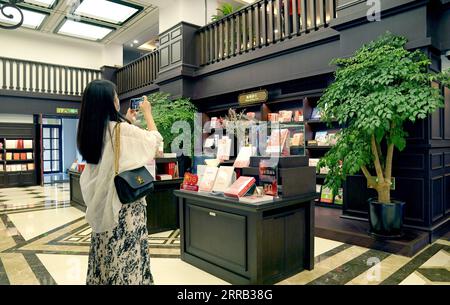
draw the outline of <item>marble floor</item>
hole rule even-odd
[[[51,185],[22,188],[0,189],[0,285],[18,285],[22,284],[45,285],[85,284],[86,279],[87,261],[91,230],[84,218],[84,213],[70,204],[70,191],[67,182]],[[290,285],[302,284],[315,285],[337,284],[344,285],[376,285],[380,284],[397,285],[423,285],[450,284],[450,237],[446,236],[426,248],[412,258],[400,256],[320,238],[315,238],[315,270],[301,272],[279,283]],[[171,284],[197,285],[202,284],[229,284],[224,281],[180,260],[179,239],[179,229],[149,236],[149,247],[152,271],[156,284],[164,285]]]

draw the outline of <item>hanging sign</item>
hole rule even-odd
[[[257,91],[248,93],[240,94],[238,98],[240,106],[241,105],[248,105],[260,103],[265,102],[268,100],[268,91],[266,90],[259,90],[261,91]]]
[[[56,108],[56,113],[59,114],[66,114],[77,115],[78,113],[78,109],[76,108]]]

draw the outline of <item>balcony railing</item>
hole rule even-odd
[[[58,94],[80,96],[88,83],[93,80],[102,78],[102,74],[100,70],[96,70],[79,68],[24,60],[0,57],[0,88],[5,90],[20,91],[54,94]]]
[[[303,35],[317,30],[328,25],[330,20],[336,17],[336,0],[261,0],[217,21],[203,27],[198,31],[199,53],[201,66],[214,63],[230,57],[297,36]]]
[[[117,84],[119,94],[125,93],[153,84],[158,75],[159,71],[159,62],[158,51],[154,51],[150,53],[117,70],[116,74]]]

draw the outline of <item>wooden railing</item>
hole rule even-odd
[[[71,95],[80,96],[88,83],[93,80],[102,78],[101,70],[97,70],[78,68],[24,60],[0,57],[0,88],[6,90],[21,91],[41,93]]]
[[[322,27],[328,26],[330,20],[336,17],[336,0],[261,0],[217,21],[199,29],[197,36],[199,46],[200,66],[207,65],[224,59],[287,39],[315,31]]]
[[[159,57],[158,51],[154,51],[149,53],[119,69],[116,71],[117,89],[120,95],[121,94],[125,93],[153,84],[158,75],[159,71]]]

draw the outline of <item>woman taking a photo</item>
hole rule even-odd
[[[116,124],[120,124],[120,142],[119,173],[147,165],[154,157],[162,138],[157,129],[152,114],[150,103],[145,98],[140,107],[148,126],[148,130],[144,130],[131,124],[135,119],[136,112],[128,109],[126,117],[119,113],[120,105],[114,83],[104,80],[96,80],[88,84],[83,94],[77,139],[78,150],[87,164],[80,178],[81,191],[87,207],[86,220],[92,228],[92,234],[88,265],[87,284],[91,284],[146,285],[154,283],[151,275],[146,225],[147,221],[145,198],[131,204],[122,204],[119,200],[114,183],[114,150],[115,128]]]

